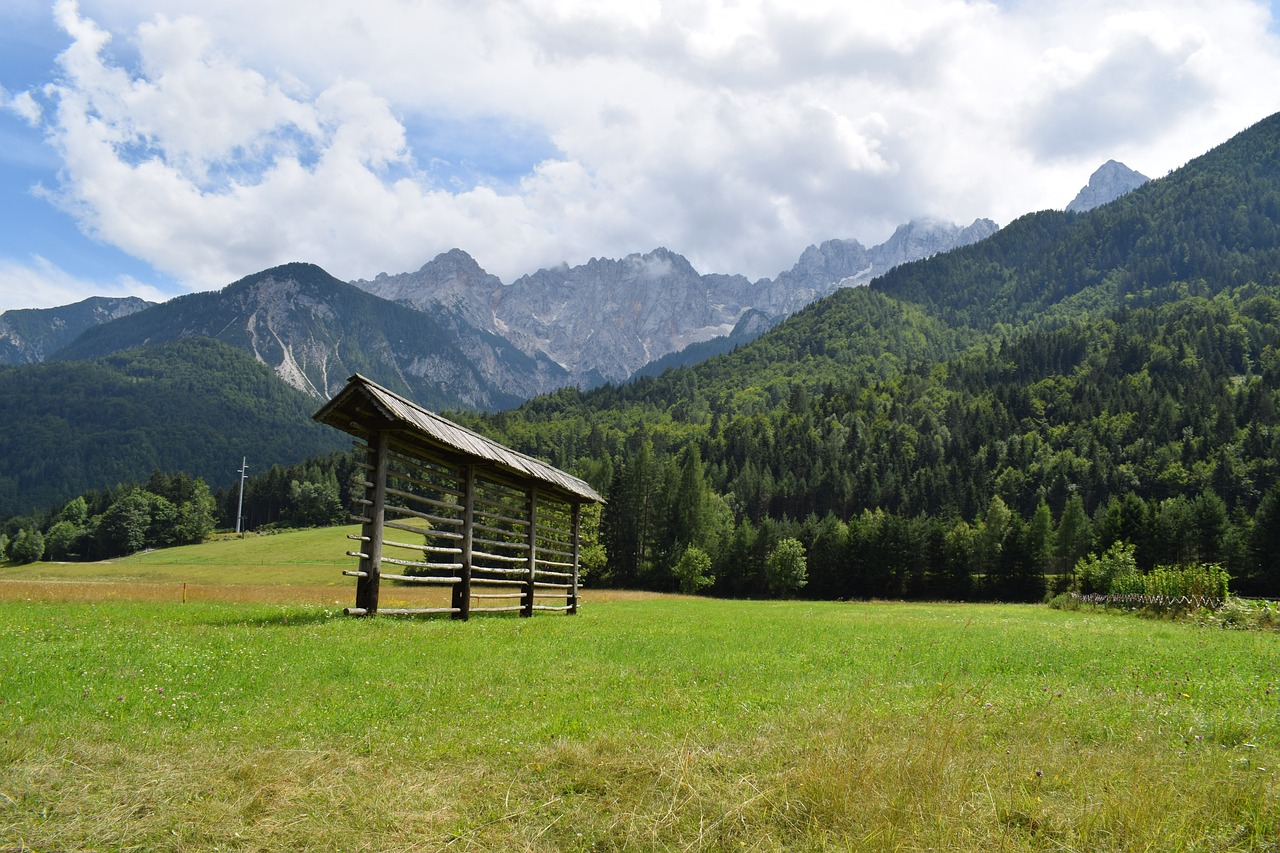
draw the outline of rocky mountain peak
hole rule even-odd
[[[1092,174],[1086,186],[1082,188],[1072,202],[1067,205],[1066,210],[1070,212],[1085,212],[1114,200],[1147,182],[1149,178],[1114,160],[1109,160]]]

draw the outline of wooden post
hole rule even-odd
[[[357,580],[356,607],[366,616],[373,616],[377,613],[380,582],[380,569],[384,528],[386,490],[388,463],[388,431],[380,430],[375,441],[370,443],[373,456],[372,489],[366,489],[366,495],[371,491],[368,521],[362,525],[362,535],[367,538],[364,544],[366,558],[361,559],[360,568],[364,575]]]
[[[571,540],[572,562],[570,589],[567,596],[568,614],[572,615],[577,613],[579,576],[581,513],[581,505],[575,501],[572,505],[572,531]]]
[[[522,602],[521,617],[531,617],[533,614],[536,573],[537,505],[537,487],[531,484],[529,488],[527,507],[528,530],[527,534],[528,550],[527,564],[528,570]]]
[[[451,617],[455,619],[468,620],[471,600],[471,583],[472,565],[475,477],[475,465],[466,463],[463,468],[462,480],[463,502],[463,519],[461,549],[462,553],[460,560],[462,566],[459,574],[461,581],[453,586],[452,606],[458,610]]]

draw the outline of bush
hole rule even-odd
[[[672,570],[673,575],[677,581],[681,592],[687,594],[695,594],[702,589],[711,585],[714,581],[710,574],[711,564],[711,558],[701,549],[691,546],[684,551],[679,560]]]
[[[1078,561],[1075,567],[1076,591],[1082,594],[1099,594],[1103,595],[1122,594],[1119,590],[1143,592],[1141,588],[1133,590],[1134,578],[1141,584],[1135,557],[1135,546],[1129,543],[1115,542],[1102,556],[1092,553]]]
[[[1076,598],[1074,594],[1067,592],[1062,592],[1052,596],[1048,602],[1048,606],[1053,609],[1064,610],[1078,610],[1080,607],[1080,601]]]
[[[793,593],[807,584],[807,566],[804,545],[796,539],[788,537],[779,541],[766,560],[767,581],[770,592],[780,596]]]

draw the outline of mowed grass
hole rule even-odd
[[[578,616],[476,617],[470,621],[345,618],[337,605],[245,603],[223,600],[54,599],[54,591],[91,583],[128,587],[129,579],[109,580],[124,563],[98,568],[97,580],[15,581],[9,569],[0,579],[0,849],[670,850],[1273,850],[1280,847],[1280,641],[1275,634],[1226,631],[1108,614],[1007,606],[722,601],[656,596],[589,596]],[[349,604],[350,586],[340,576],[333,596]],[[328,531],[330,547],[342,554],[341,532]]]

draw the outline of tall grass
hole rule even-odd
[[[1280,647],[1275,636],[1034,607],[719,601],[654,597],[589,602],[576,617],[403,620],[342,618],[335,607],[159,602],[0,601],[0,849],[216,849],[814,850],[825,849],[1268,850],[1280,845]]]

